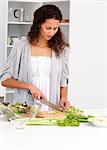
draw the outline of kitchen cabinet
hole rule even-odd
[[[6,57],[5,53],[7,49],[6,48],[6,39],[7,33],[6,35],[7,31],[7,21],[6,23],[7,17],[7,12],[6,14],[7,6],[7,1],[5,0],[1,1],[0,2],[0,72],[1,74],[4,65],[5,55]],[[0,83],[0,102],[2,100],[5,94],[5,90],[1,85]]]
[[[4,7],[6,7],[5,10],[6,13],[5,18],[6,25],[4,29],[6,33],[5,32],[4,45],[4,53],[3,51],[4,58],[2,63],[4,63],[9,55],[13,46],[14,43],[20,38],[25,38],[32,24],[33,16],[33,12],[38,8],[43,5],[48,4],[53,4],[59,7],[62,13],[63,17],[63,19],[60,25],[62,31],[67,42],[69,42],[69,26],[70,14],[69,16],[70,8],[70,1],[68,0],[5,0],[7,5]],[[14,92],[15,91],[8,88],[5,88],[4,102],[6,99],[10,101],[12,98]]]

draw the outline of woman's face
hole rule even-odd
[[[41,23],[40,32],[39,36],[44,39],[46,40],[50,40],[56,33],[58,30],[59,24],[60,26],[60,21],[55,19],[46,19],[46,20],[42,25]]]

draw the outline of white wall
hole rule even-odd
[[[104,4],[104,103],[106,107],[107,105],[107,0]]]
[[[71,41],[72,52],[70,64],[70,84],[69,95],[71,102],[71,104],[78,106],[76,107],[85,108],[102,108],[107,107],[107,94],[104,95],[104,87],[105,89],[107,86],[104,86],[104,66],[106,69],[107,65],[104,61],[104,10],[104,2],[88,1],[72,1],[71,4],[71,21],[72,23],[70,31],[71,31]],[[106,82],[107,84],[107,80],[105,77]],[[105,90],[105,94],[106,92],[106,88]],[[106,61],[106,56],[105,61]],[[107,51],[106,54],[107,55]]]

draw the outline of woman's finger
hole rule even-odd
[[[40,101],[41,98],[41,95],[43,94],[39,93],[38,92],[37,97]]]

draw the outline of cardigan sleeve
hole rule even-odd
[[[60,87],[67,87],[68,86],[69,74],[69,58],[70,52],[70,48],[66,48],[63,53],[63,55],[62,60],[63,58],[62,62],[63,66],[62,64],[62,71],[61,76]]]
[[[12,78],[17,79],[18,77],[18,72],[20,59],[21,51],[21,45],[20,40],[16,42],[11,51],[10,54],[7,59],[4,67],[3,70],[0,75],[0,81],[3,81],[9,78]]]

